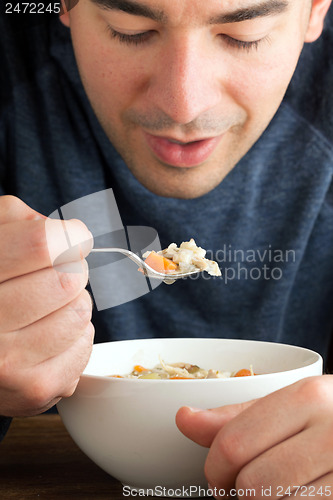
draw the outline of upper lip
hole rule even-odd
[[[216,136],[198,137],[194,138],[193,137],[184,139],[184,138],[175,137],[169,136],[160,136],[156,134],[152,134],[148,132],[147,131],[148,134],[153,136],[154,137],[166,140],[172,141],[176,141],[180,143],[185,145],[186,144],[212,139],[219,137],[222,134],[220,134]]]

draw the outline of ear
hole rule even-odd
[[[69,28],[70,27],[70,23],[69,14],[67,11],[66,13],[62,14],[59,18],[62,23],[67,27]]]
[[[324,24],[324,20],[332,1],[333,0],[312,0],[312,4],[311,13],[307,30],[305,38],[305,42],[312,42],[318,39],[322,32]]]
[[[67,7],[66,1],[65,0],[61,0],[61,9],[59,18],[62,23],[67,27],[69,28],[70,26],[70,20],[69,13]]]

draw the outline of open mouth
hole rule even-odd
[[[144,131],[144,135],[148,146],[155,156],[159,158],[163,162],[175,167],[191,167],[199,165],[209,158],[217,146],[223,136],[223,134],[216,137],[206,138],[188,142],[183,142],[175,139],[164,137],[155,136]]]

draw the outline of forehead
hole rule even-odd
[[[190,21],[194,23],[206,24],[240,22],[254,18],[275,15],[286,11],[295,0],[188,0],[89,0],[105,9],[126,13],[131,15],[150,18],[158,22],[177,24]],[[305,4],[307,0],[302,0]]]

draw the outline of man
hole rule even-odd
[[[266,1],[234,0],[186,0],[177,3],[164,0],[81,0],[72,10],[47,24],[31,27],[29,35],[2,27],[7,51],[2,57],[9,76],[4,81],[1,146],[1,179],[3,194],[13,194],[22,200],[4,197],[1,202],[1,314],[0,413],[8,416],[37,413],[51,406],[58,398],[72,393],[90,352],[93,332],[90,321],[91,306],[84,290],[88,273],[57,273],[49,254],[57,255],[62,222],[53,221],[46,237],[43,216],[82,196],[112,187],[125,226],[145,225],[156,228],[163,246],[195,236],[197,242],[219,257],[224,279],[189,281],[160,287],[144,297],[106,311],[95,311],[93,318],[97,341],[152,336],[215,336],[252,338],[293,343],[310,347],[327,356],[332,324],[332,187],[333,143],[331,82],[332,78],[332,24],[330,11],[322,38],[323,23],[331,2],[327,0],[270,0]],[[260,498],[261,487],[286,492],[288,487],[314,485],[332,497],[333,471],[332,443],[333,403],[331,376],[309,379],[263,399],[240,406],[207,411],[179,410],[176,424],[190,438],[210,448],[205,471],[212,488],[256,487]],[[78,242],[92,239],[86,228],[75,221],[66,223],[68,236]],[[87,246],[72,258],[81,267],[92,246]]]

